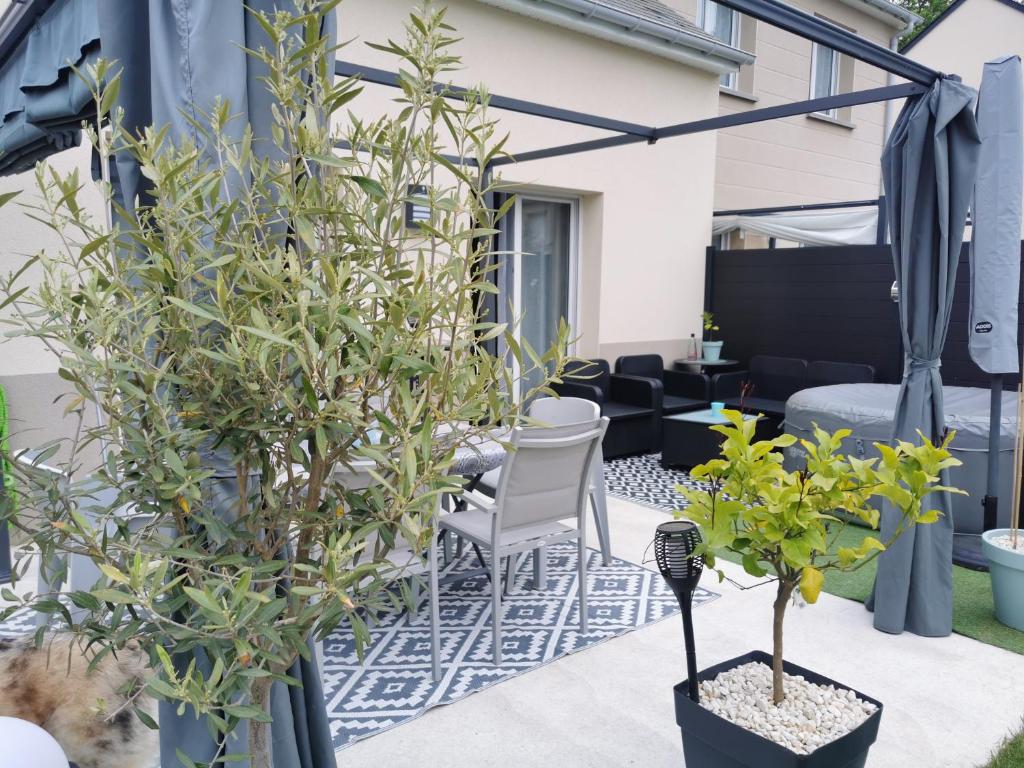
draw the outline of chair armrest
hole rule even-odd
[[[610,393],[612,401],[659,410],[662,408],[663,398],[663,386],[661,381],[651,378],[621,374],[611,374],[610,379]]]
[[[468,505],[485,512],[494,512],[496,508],[494,499],[490,498],[479,492],[474,490],[465,490],[459,498]]]
[[[744,370],[717,374],[711,378],[711,389],[714,400],[719,400],[727,398],[736,398],[740,396],[743,383],[749,379],[749,371]]]
[[[705,374],[694,372],[674,370],[664,370],[664,394],[701,400],[710,400],[710,378]]]
[[[563,381],[560,383],[554,383],[550,386],[554,392],[563,397],[574,397],[588,400],[596,403],[600,406],[604,404],[604,396],[602,390],[596,385],[575,381]]]

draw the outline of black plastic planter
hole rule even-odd
[[[696,768],[864,768],[870,748],[877,736],[882,710],[882,703],[855,691],[858,697],[877,706],[877,710],[856,729],[807,755],[800,755],[753,732],[722,718],[688,699],[686,680],[674,686],[676,717],[682,733],[686,766]],[[700,671],[698,678],[702,681],[715,679],[722,672],[752,662],[772,663],[770,654],[760,651],[754,651]],[[784,671],[791,675],[802,675],[808,682],[851,690],[846,686],[784,660]]]

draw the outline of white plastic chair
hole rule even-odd
[[[519,427],[512,431],[509,455],[501,469],[494,499],[476,491],[467,491],[462,496],[471,508],[440,517],[440,527],[490,551],[490,572],[492,596],[493,656],[495,665],[501,664],[501,564],[503,559],[558,543],[576,540],[578,545],[579,603],[581,631],[588,631],[586,591],[587,559],[585,518],[590,486],[590,466],[608,424],[607,417],[562,427],[525,430]],[[576,526],[568,526],[559,521],[576,517]]]

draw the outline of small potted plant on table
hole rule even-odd
[[[778,579],[773,618],[773,654],[755,651],[704,670],[698,675],[700,703],[690,700],[685,682],[675,687],[677,720],[682,730],[686,763],[704,768],[781,768],[788,766],[811,768],[860,768],[877,735],[882,705],[875,700],[783,659],[783,622],[787,605],[798,590],[807,603],[816,603],[828,570],[853,570],[867,564],[910,525],[934,522],[940,514],[922,504],[929,493],[953,489],[937,484],[942,470],[960,464],[947,450],[952,433],[938,447],[925,439],[919,446],[899,440],[895,446],[876,444],[881,458],[862,460],[837,453],[849,429],[830,434],[816,427],[814,441],[801,441],[807,453],[806,468],[788,473],[776,448],[790,447],[797,439],[789,434],[754,443],[755,424],[736,411],[725,410],[729,424],[710,427],[725,436],[720,457],[692,469],[691,476],[709,484],[709,490],[680,489],[690,503],[680,514],[701,526],[703,541],[693,553],[714,568],[716,555],[731,552],[741,557],[745,571],[758,578],[771,573]],[[873,502],[886,498],[901,514],[901,522],[889,543],[867,535],[857,547],[832,548],[846,522],[832,513],[839,509],[875,530],[880,516]]]
[[[721,353],[724,342],[720,340],[713,340],[713,334],[721,329],[714,322],[713,317],[713,313],[706,311],[702,313],[702,322],[706,338],[702,341],[702,358],[706,361],[718,361],[721,357]]]

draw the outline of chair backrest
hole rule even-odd
[[[617,373],[658,379],[662,381],[664,374],[664,362],[662,356],[655,354],[622,356],[617,359],[615,367]]]
[[[607,427],[608,418],[601,418],[575,424],[546,428],[514,429],[510,438],[511,450],[503,465],[495,496],[498,511],[493,522],[495,536],[500,531],[573,517],[581,518],[589,492],[592,460]]]
[[[602,359],[596,359],[588,361],[584,360],[569,361],[566,365],[564,371],[564,378],[571,379],[578,374],[578,382],[595,386],[601,389],[606,401],[610,398],[610,368],[608,362]]]
[[[749,367],[750,379],[755,389],[751,394],[755,397],[784,400],[806,386],[807,361],[801,359],[760,355],[751,357]]]
[[[806,387],[814,387],[848,383],[869,383],[874,382],[876,373],[874,367],[867,364],[849,363],[826,361],[813,361],[808,365]]]
[[[529,416],[545,426],[560,426],[576,424],[583,422],[596,422],[600,417],[600,407],[592,401],[573,397],[556,398],[552,397],[544,397],[534,400],[529,409]]]

